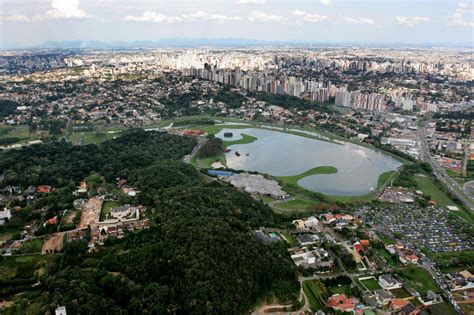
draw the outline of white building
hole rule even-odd
[[[67,315],[66,308],[65,306],[59,306],[55,311],[55,315]]]
[[[4,223],[11,218],[11,213],[10,209],[4,208],[4,209],[0,211],[0,225],[6,224]]]

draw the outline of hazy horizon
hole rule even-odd
[[[50,41],[73,41],[78,40],[111,42],[154,41],[166,39],[235,39],[292,42],[371,43],[389,44],[394,43],[414,44],[425,43],[473,43],[473,3],[465,0],[455,1],[435,0],[431,1],[349,0],[297,0],[293,1],[273,0],[230,0],[226,1],[206,0],[197,2],[186,0],[169,1],[165,0],[139,0],[131,4],[120,0],[28,0],[22,1],[2,0],[0,18],[1,31],[0,48],[31,47]]]

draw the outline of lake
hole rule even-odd
[[[305,177],[299,180],[298,184],[308,190],[328,195],[343,196],[354,196],[367,194],[377,187],[378,179],[382,173],[396,169],[401,166],[401,162],[394,158],[381,152],[349,143],[333,143],[304,137],[271,130],[254,128],[238,129],[224,128],[215,136],[227,141],[241,140],[241,134],[246,134],[258,138],[253,143],[230,145],[231,152],[226,153],[227,167],[238,170],[255,171],[275,176],[288,176],[301,174],[310,169],[320,166],[332,166],[337,168],[338,172],[334,174],[318,174]],[[234,136],[224,138],[225,132],[231,132]],[[236,150],[241,156],[235,155]]]

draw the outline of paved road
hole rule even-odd
[[[309,301],[304,292],[303,287],[303,282],[306,281],[320,279],[328,279],[337,277],[343,275],[339,273],[338,274],[324,275],[315,275],[307,277],[298,277],[301,286],[299,299],[304,299],[304,304],[299,310],[293,311],[283,311],[283,309],[292,307],[292,305],[283,305],[279,304],[267,305],[263,306],[252,312],[252,315],[261,315],[265,314],[282,315],[292,315],[303,314],[309,310],[310,306]],[[279,311],[271,312],[267,312],[273,309],[280,309]]]
[[[468,181],[470,182],[466,182],[463,187],[464,192],[469,195],[473,196],[474,194],[474,181]]]
[[[307,280],[311,280],[318,279],[318,276],[311,277],[299,277],[300,286],[301,286],[299,299],[304,299],[304,304],[299,310],[295,311],[283,311],[283,309],[292,307],[292,304],[286,305],[276,304],[263,306],[252,312],[252,315],[256,315],[271,314],[275,315],[282,314],[290,314],[294,315],[299,314],[303,314],[309,310],[310,305],[308,299],[304,293],[303,286],[303,282]],[[268,312],[268,311],[274,309],[279,309],[282,311]]]
[[[445,170],[432,160],[429,149],[426,133],[426,127],[430,119],[428,121],[425,125],[418,128],[419,133],[420,147],[420,152],[422,160],[426,162],[430,163],[433,169],[433,174],[448,188],[451,193],[457,197],[469,208],[474,211],[474,196],[465,193],[464,189],[453,179],[448,175],[447,175]]]
[[[458,314],[463,315],[464,313],[455,300],[444,278],[443,277],[441,272],[431,260],[427,256],[417,249],[411,248],[420,259],[419,262],[422,268],[423,268],[428,272],[439,288],[443,291],[445,299],[452,305]]]

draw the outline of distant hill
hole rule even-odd
[[[296,44],[296,42],[270,41],[261,40],[226,38],[218,39],[198,38],[194,39],[182,38],[170,38],[154,41],[134,41],[130,42],[120,41],[105,42],[99,41],[49,41],[33,47],[34,48],[43,48],[63,49],[72,48],[130,48],[141,47],[145,48],[162,47],[186,47],[209,46],[254,46],[277,45],[281,45]]]
[[[231,38],[165,38],[157,40],[127,41],[110,41],[112,42],[89,40],[59,41],[49,41],[35,46],[21,47],[13,46],[3,47],[3,49],[122,49],[145,48],[166,48],[164,47],[188,48],[205,46],[216,47],[246,47],[271,46],[314,47],[312,48],[329,47],[369,47],[382,48],[419,47],[423,48],[440,47],[458,47],[469,48],[474,47],[472,42],[462,43],[449,43],[445,42],[437,43],[419,43],[415,44],[401,43],[354,42],[336,42],[304,40],[263,40],[253,39]]]

